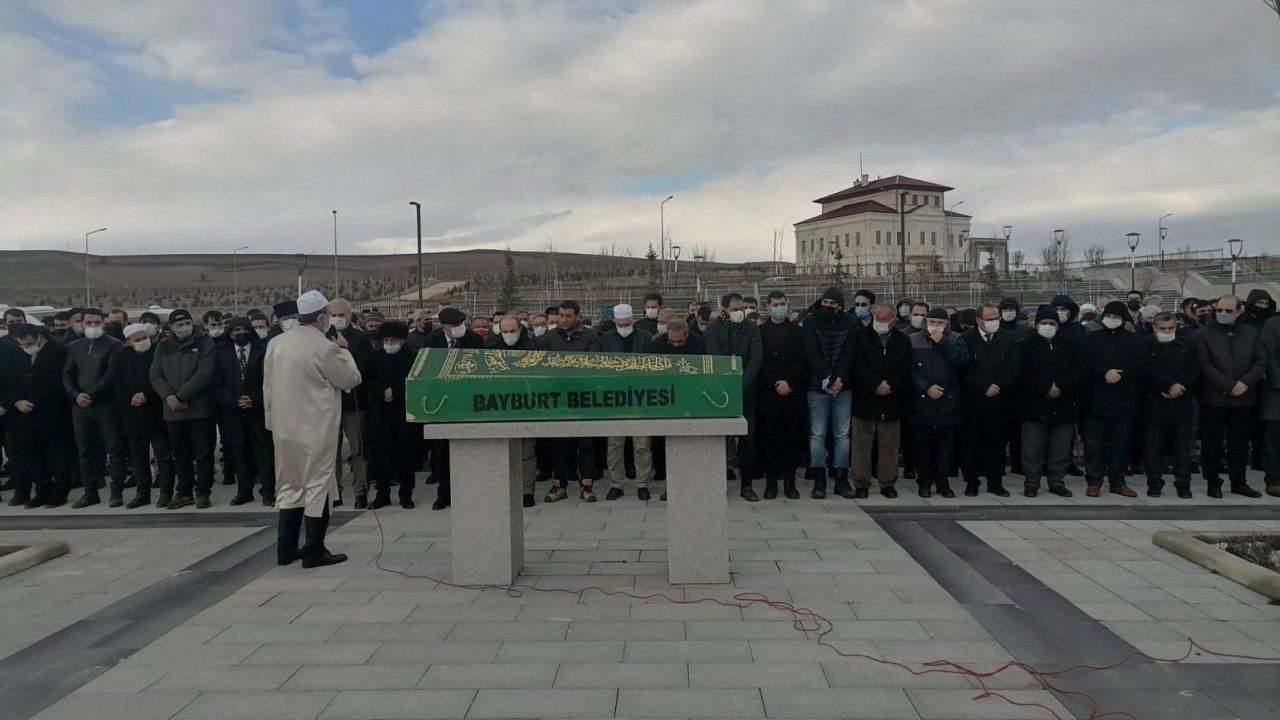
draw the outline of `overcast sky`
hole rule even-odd
[[[1154,249],[1158,216],[1171,212],[1168,246],[1220,247],[1226,237],[1243,237],[1249,250],[1280,253],[1280,19],[1259,0],[956,0],[459,2],[452,0],[0,0],[0,249],[79,247],[85,230],[108,226],[93,243],[99,253],[226,251],[247,243],[256,252],[332,252],[332,209],[336,209],[344,252],[407,251],[415,243],[411,199],[423,203],[423,231],[430,248],[500,247],[597,251],[605,245],[640,255],[658,236],[660,199],[675,193],[665,213],[675,243],[715,247],[719,260],[768,259],[770,231],[787,227],[786,260],[795,254],[790,224],[818,212],[812,199],[848,186],[857,177],[859,153],[870,176],[901,174],[952,185],[978,236],[1008,223],[1029,256],[1061,226],[1078,248],[1097,242],[1119,252],[1127,231],[1143,232],[1142,250]]]

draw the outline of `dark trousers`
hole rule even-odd
[[[979,484],[981,476],[987,479],[989,488],[1002,487],[1005,464],[1005,450],[1006,412],[1004,408],[977,406],[970,408],[962,428],[961,466],[965,483],[972,485]]]
[[[755,388],[744,388],[743,401],[743,416],[747,422],[747,434],[736,438],[737,444],[738,468],[741,484],[748,485],[760,475],[756,452],[755,435],[757,428]]]
[[[768,395],[762,394],[758,403],[755,432],[763,441],[754,444],[758,463],[766,478],[777,480],[791,477],[797,467],[803,463],[804,450],[807,443],[807,427],[805,395],[802,390],[785,397],[777,396],[770,386]]]
[[[937,427],[921,425],[913,425],[914,456],[916,467],[918,488],[942,488],[948,486],[947,472],[956,435],[956,426]]]
[[[412,442],[421,432],[420,426],[402,421],[398,422],[376,422],[367,435],[369,440],[368,473],[377,496],[389,498],[392,479],[396,481],[400,500],[411,499],[416,485],[414,470],[418,463],[416,443]]]
[[[271,434],[266,428],[264,419],[253,411],[236,409],[228,412],[239,414],[239,432],[232,432],[223,436],[224,456],[230,456],[237,484],[237,496],[244,498],[252,497],[255,478],[260,480],[262,498],[274,498],[274,449]]]
[[[1202,404],[1200,408],[1200,435],[1202,446],[1202,474],[1209,488],[1218,488],[1222,487],[1223,454],[1222,450],[1225,439],[1226,449],[1225,465],[1232,487],[1245,484],[1248,456],[1249,426],[1254,411],[1253,407],[1221,407]]]
[[[1171,458],[1172,462],[1175,489],[1190,489],[1190,465],[1191,449],[1194,443],[1194,430],[1191,424],[1148,422],[1145,429],[1144,466],[1149,490],[1160,491],[1165,484],[1162,475],[1164,470],[1166,458]]]
[[[151,453],[154,452],[157,470],[154,485],[161,493],[172,495],[174,484],[174,464],[168,437],[164,425],[155,424],[148,435],[131,435],[127,438],[138,495],[148,495],[153,487],[153,480],[150,463]]]
[[[1089,418],[1085,428],[1085,446],[1086,482],[1091,486],[1101,487],[1104,479],[1108,480],[1112,489],[1126,486],[1125,476],[1128,462],[1128,444],[1132,421],[1131,416],[1104,416],[1096,415]]]
[[[176,482],[175,497],[191,497],[193,492],[199,495],[207,495],[211,492],[214,471],[213,444],[215,422],[211,417],[166,423],[175,465]]]
[[[1004,420],[1002,441],[1000,451],[1000,461],[1002,471],[1007,460],[1010,467],[1010,471],[1015,474],[1025,474],[1025,469],[1023,465],[1023,442],[1022,437],[1023,411],[1021,406],[1017,405],[1003,409]],[[1007,456],[1004,447],[1007,442],[1008,449]]]
[[[104,470],[110,475],[112,491],[121,491],[125,477],[119,419],[115,407],[111,405],[95,406],[87,408],[72,407],[72,423],[76,441],[82,486],[86,492],[97,494],[99,484],[104,478]]]
[[[1267,486],[1280,485],[1280,421],[1266,421],[1264,431],[1264,441],[1266,450],[1265,461],[1265,482]]]
[[[902,458],[902,464],[904,475],[915,472],[916,468],[915,450],[916,446],[914,439],[913,425],[904,419],[901,424],[900,429],[900,438]]]
[[[555,441],[555,464],[554,477],[557,483],[565,487],[574,480],[585,479],[590,480],[593,476],[595,462],[594,457],[594,438],[563,438]]]
[[[11,462],[12,481],[16,497],[29,497],[34,490],[34,497],[46,500],[66,500],[70,488],[71,476],[71,448],[64,435],[58,434],[51,437],[45,437],[32,431],[29,423],[11,417],[6,424],[7,452]]]
[[[435,439],[429,441],[430,453],[430,466],[437,483],[437,500],[451,502],[451,484],[448,440]]]
[[[1065,473],[1071,458],[1076,421],[1053,423],[1037,421],[1024,421],[1021,431],[1021,466],[1025,476],[1024,487],[1038,489],[1042,476],[1046,479],[1048,487],[1052,489],[1065,487]]]

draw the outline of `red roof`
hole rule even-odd
[[[795,223],[797,226],[813,222],[866,213],[881,213],[896,214],[896,210],[878,202],[872,201],[863,201],[840,207],[831,211]]]
[[[903,189],[927,191],[949,191],[955,189],[950,187],[900,175],[896,175],[856,185],[815,200],[813,202],[823,204],[868,194],[876,193],[889,189]]]

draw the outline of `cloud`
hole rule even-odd
[[[321,251],[331,243],[330,209],[338,208],[346,247],[391,251],[413,241],[412,199],[423,202],[424,233],[436,248],[486,246],[594,251],[603,244],[642,250],[658,237],[657,202],[672,191],[667,224],[676,242],[712,245],[722,260],[769,258],[768,232],[813,213],[809,200],[850,184],[864,152],[871,175],[902,173],[953,184],[978,227],[1013,223],[1029,237],[1065,225],[1077,236],[1121,237],[1128,227],[1173,210],[1176,231],[1213,239],[1228,227],[1258,236],[1275,226],[1280,104],[1275,20],[1251,4],[1173,0],[1081,1],[1065,14],[1060,5],[997,0],[774,3],[762,0],[447,3],[415,35],[376,54],[355,53],[345,12],[319,2],[219,3],[217,7],[158,1],[144,6],[55,0],[36,6],[54,21],[106,38],[113,59],[159,77],[236,91],[217,101],[178,106],[164,122],[112,128],[77,122],[74,103],[93,91],[93,72],[63,57],[44,57],[39,64],[71,73],[72,98],[36,92],[31,105],[59,121],[0,138],[0,247],[60,245],[83,226],[112,226],[110,245],[123,251],[215,250],[249,243],[258,251]],[[328,73],[326,61],[348,63],[354,77]],[[658,191],[652,178],[670,178],[677,186]]]

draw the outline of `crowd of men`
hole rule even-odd
[[[591,352],[736,355],[741,359],[746,435],[731,442],[729,476],[747,502],[763,498],[799,498],[797,474],[810,478],[813,497],[866,498],[874,481],[883,496],[897,497],[899,477],[914,481],[920,497],[955,497],[950,478],[960,478],[964,494],[1008,496],[1006,474],[1022,476],[1024,495],[1072,496],[1067,477],[1083,475],[1086,495],[1136,496],[1125,476],[1145,475],[1147,495],[1159,497],[1169,475],[1178,498],[1192,498],[1192,474],[1199,472],[1209,497],[1262,495],[1245,481],[1247,467],[1265,469],[1265,492],[1280,497],[1280,318],[1270,294],[1256,289],[1245,298],[1185,299],[1176,310],[1138,292],[1079,305],[1067,295],[1026,311],[1014,297],[966,310],[907,299],[882,305],[870,290],[855,291],[851,302],[834,286],[808,307],[794,307],[780,290],[763,300],[727,293],[716,308],[699,302],[675,310],[650,293],[640,309],[622,303],[588,319],[571,299],[538,313],[504,312],[472,319],[455,307],[409,313],[403,322],[338,299],[302,314],[305,324],[348,354],[360,376],[351,388],[342,387],[337,438],[321,438],[334,454],[335,506],[349,493],[356,509],[389,506],[394,486],[400,506],[412,509],[417,471],[437,486],[433,510],[450,506],[448,441],[425,441],[404,415],[404,381],[422,348],[486,348]],[[0,329],[0,414],[11,506],[60,507],[78,487],[74,509],[98,505],[105,489],[109,507],[208,508],[219,462],[223,484],[237,486],[230,504],[274,504],[281,443],[273,441],[265,368],[271,343],[300,329],[298,301],[286,301],[268,314],[172,311],[164,318],[144,312],[134,322],[120,309],[74,308],[37,323],[18,308],[5,311]],[[621,498],[631,477],[638,499],[650,500],[650,483],[666,474],[660,437],[531,439],[524,443],[524,505],[534,506],[537,481],[551,482],[543,502],[563,501],[576,482],[580,500],[595,502],[597,481],[608,482],[606,501]]]

